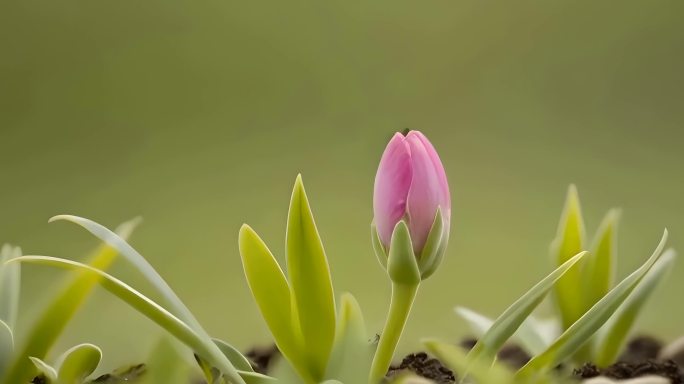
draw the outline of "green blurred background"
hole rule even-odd
[[[80,259],[98,243],[80,228],[63,223],[47,225],[48,217],[65,212],[88,217],[111,227],[138,214],[146,219],[132,241],[177,291],[212,333],[241,347],[268,343],[269,337],[244,282],[236,242],[241,223],[253,225],[282,260],[287,204],[296,173],[302,173],[329,257],[336,289],[354,293],[363,307],[371,331],[379,332],[388,300],[389,286],[371,251],[369,237],[373,177],[381,153],[392,132],[408,127],[425,131],[440,152],[450,180],[453,197],[452,240],[444,266],[423,286],[400,350],[417,349],[420,336],[437,336],[455,340],[467,331],[451,310],[460,303],[494,316],[549,270],[548,243],[553,238],[568,183],[578,184],[590,234],[609,207],[622,207],[619,275],[624,276],[652,252],[665,225],[671,230],[671,245],[684,250],[683,154],[684,96],[684,1],[329,1],[3,0],[0,4],[0,240],[20,244],[26,252]],[[140,361],[160,332],[152,323],[100,290],[80,313],[59,343],[60,349],[85,340],[103,345],[107,368]],[[640,328],[665,338],[684,334],[684,267],[680,262],[643,317]],[[22,319],[28,322],[64,276],[65,272],[32,266],[25,268]],[[134,270],[120,262],[113,272],[145,290]]]

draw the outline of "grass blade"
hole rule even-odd
[[[298,175],[294,186],[289,209],[287,231],[287,262],[288,274],[301,331],[314,379],[319,380],[323,379],[334,341],[336,324],[334,295],[329,267],[323,247],[304,188],[301,175]]]
[[[672,267],[676,256],[675,250],[669,249],[663,253],[661,257],[625,301],[602,328],[598,336],[595,363],[600,366],[606,366],[613,363],[617,357],[638,315],[655,289]]]
[[[194,351],[207,359],[212,364],[218,368],[232,380],[236,383],[243,384],[244,380],[239,376],[236,369],[211,340],[208,341],[199,335],[187,324],[159,305],[123,282],[104,272],[84,264],[69,260],[45,256],[23,256],[12,261],[45,265],[71,270],[76,270],[96,278],[99,284],[108,291],[154,322],[184,343]]]
[[[79,274],[72,279],[68,280],[65,285],[40,314],[35,321],[28,329],[25,340],[14,355],[14,359],[8,370],[1,377],[0,383],[11,384],[30,381],[35,370],[28,357],[44,358],[66,326],[86,300],[92,290],[98,284],[98,277],[90,274]],[[104,270],[108,269],[117,257],[118,253],[115,249],[104,244],[98,248],[90,259],[89,264],[94,268]],[[141,220],[137,218],[121,224],[115,231],[123,238],[128,238],[137,226]],[[19,263],[11,263],[7,266],[15,264],[19,266]]]
[[[473,362],[482,355],[491,362],[498,351],[508,339],[512,336],[558,281],[580,261],[586,254],[586,252],[581,252],[566,261],[534,286],[503,312],[503,314],[497,318],[485,334],[481,337],[468,355],[469,359]]]
[[[595,236],[590,255],[586,259],[584,263],[584,268],[582,272],[584,292],[584,307],[588,309],[601,299],[611,288],[614,282],[617,248],[617,230],[620,214],[618,210],[611,210],[606,215]]]
[[[557,235],[551,246],[551,254],[555,265],[561,265],[575,255],[584,250],[585,229],[577,190],[574,185],[570,185],[568,192]],[[574,323],[584,313],[582,291],[576,288],[582,286],[580,268],[576,268],[566,273],[557,283],[555,289],[555,297],[564,329]]]
[[[544,352],[534,357],[516,373],[518,377],[530,377],[540,373],[543,373],[567,359],[589,340],[589,339],[614,313],[640,282],[658,260],[660,256],[668,236],[666,229],[662,238],[656,249],[649,259],[639,268],[623,280],[616,286],[577,321],[573,324]]]

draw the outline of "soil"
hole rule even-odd
[[[253,369],[257,372],[263,374],[267,374],[269,368],[274,361],[276,359],[280,356],[280,352],[275,344],[269,347],[257,347],[252,349],[244,355],[249,359]]]
[[[599,376],[603,376],[614,379],[627,379],[639,377],[647,375],[656,375],[668,378],[672,384],[684,384],[684,376],[681,370],[677,364],[671,361],[666,361],[662,362],[653,360],[649,360],[635,363],[620,362],[602,369],[588,363],[573,372],[577,378],[590,378]]]
[[[386,377],[391,377],[404,372],[409,371],[418,375],[432,380],[440,384],[445,384],[454,383],[456,379],[452,371],[445,367],[439,360],[430,357],[424,352],[415,353],[407,355],[398,366],[391,366]]]

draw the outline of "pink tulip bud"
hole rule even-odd
[[[399,221],[404,220],[408,226],[415,256],[420,257],[434,223],[439,208],[443,222],[441,228],[442,233],[437,236],[443,243],[440,248],[444,248],[450,227],[451,202],[449,189],[445,172],[437,152],[425,136],[420,131],[411,131],[405,136],[397,132],[385,149],[375,178],[374,195],[374,219],[378,237],[384,248],[389,249],[394,228]]]

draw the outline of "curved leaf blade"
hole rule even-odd
[[[466,376],[472,376],[478,384],[503,384],[512,383],[513,374],[507,367],[495,362],[475,361],[471,361],[464,351],[455,345],[445,343],[435,340],[424,340],[423,343],[430,352],[462,378]]]
[[[566,330],[547,350],[533,358],[516,373],[517,377],[522,378],[531,377],[545,372],[567,359],[588,341],[593,334],[609,319],[640,282],[658,260],[663,249],[668,236],[667,230],[665,230],[660,242],[651,257],[639,268],[624,279],[579,319]]]
[[[51,384],[57,382],[57,373],[55,369],[40,359],[35,357],[29,357],[28,360],[48,379]]]
[[[613,363],[618,356],[633,325],[644,306],[659,283],[672,268],[676,255],[675,251],[670,249],[664,252],[664,253],[634,290],[602,328],[601,332],[598,336],[595,363],[600,366],[606,366]]]
[[[61,361],[57,370],[58,381],[62,384],[80,384],[90,375],[96,370],[102,358],[102,352],[100,348],[92,344],[80,344],[66,351],[60,359]]]
[[[293,190],[289,210],[286,239],[287,247],[287,261],[288,275],[301,332],[308,356],[312,376],[317,380],[323,379],[335,337],[335,304],[331,277],[328,263],[303,184],[301,175],[298,175]]]
[[[46,256],[23,256],[12,261],[39,264],[71,270],[77,270],[97,278],[97,280],[101,286],[177,338],[201,356],[206,356],[207,361],[217,367],[235,383],[244,384],[244,380],[239,376],[236,369],[211,340],[208,342],[180,319],[156,303],[123,282],[108,274],[84,264],[69,260]]]
[[[614,282],[617,256],[617,233],[620,214],[619,210],[613,209],[608,212],[602,222],[595,236],[590,255],[586,259],[582,273],[584,293],[584,307],[588,309],[601,299],[611,288]]]
[[[481,337],[468,355],[469,359],[473,361],[479,357],[482,356],[491,361],[499,350],[504,344],[517,330],[544,298],[549,291],[555,286],[564,275],[575,268],[577,263],[586,255],[586,252],[582,252],[570,258],[534,286],[503,312],[494,322],[484,335]]]

